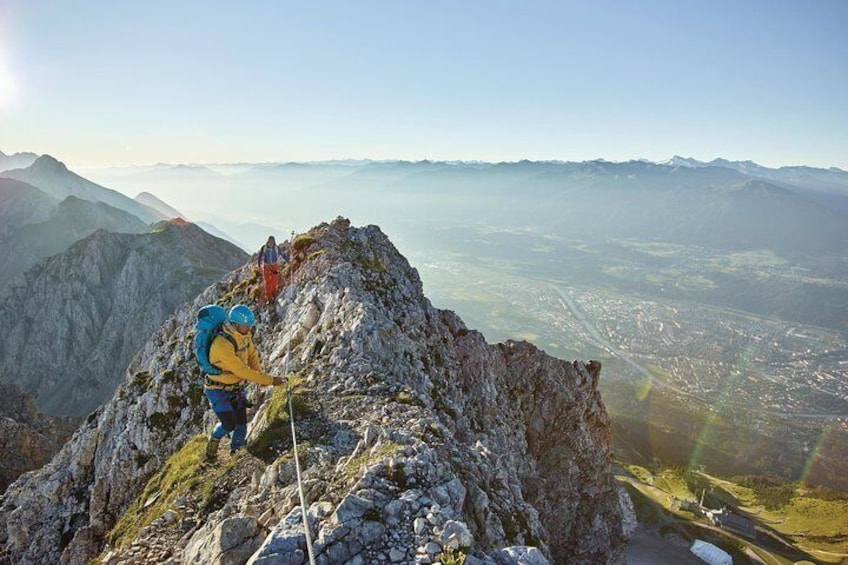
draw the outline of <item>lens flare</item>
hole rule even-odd
[[[814,447],[810,450],[808,459],[802,473],[801,480],[802,484],[823,484],[839,489],[848,489],[848,479],[839,473],[840,464],[848,455],[848,431],[848,421],[834,420],[824,427],[819,438]]]
[[[697,469],[709,458],[704,456],[706,451],[723,451],[722,435],[727,434],[734,424],[723,415],[732,413],[736,393],[743,385],[739,383],[744,380],[750,371],[751,360],[755,358],[759,344],[750,344],[741,350],[732,369],[727,372],[726,376],[721,382],[721,388],[712,404],[710,412],[703,425],[695,441],[689,460],[688,469]],[[727,453],[728,457],[744,458],[745,454],[733,454]],[[756,446],[751,446],[750,452],[756,450]]]
[[[646,400],[650,393],[653,386],[653,382],[651,378],[645,377],[637,388],[636,391],[636,398],[641,402]]]

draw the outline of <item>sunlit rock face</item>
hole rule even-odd
[[[429,563],[463,554],[467,563],[623,563],[625,540],[633,518],[610,472],[609,422],[597,389],[597,378],[582,363],[557,360],[523,341],[490,345],[452,312],[434,309],[423,294],[419,276],[377,227],[356,228],[341,219],[315,227],[300,243],[303,251],[282,277],[284,287],[275,303],[260,307],[256,339],[266,369],[274,375],[292,374],[297,437],[314,554],[318,563]],[[197,307],[218,300],[227,305],[249,300],[255,283],[247,266],[175,313],[137,354],[113,399],[88,420],[59,455],[37,474],[26,475],[8,489],[0,509],[0,540],[13,563],[86,563],[99,554],[106,562],[304,563],[308,554],[300,509],[285,390],[253,389],[248,452],[231,457],[222,447],[215,464],[202,462],[204,438],[215,422],[202,397],[190,346]]]

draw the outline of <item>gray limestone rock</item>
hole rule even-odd
[[[445,525],[439,537],[439,541],[443,547],[455,550],[462,548],[464,549],[469,548],[473,545],[473,538],[467,525],[458,521],[450,520]]]
[[[264,538],[263,528],[255,518],[246,516],[236,516],[225,519],[218,524],[211,524],[197,533],[190,541],[183,554],[184,563],[189,563],[223,565],[231,565],[242,564],[258,549]]]
[[[302,523],[302,514],[300,508],[296,508],[289,513],[267,536],[257,551],[247,561],[248,565],[269,565],[281,563],[288,565],[299,565],[305,561],[307,556],[306,539]]]
[[[550,563],[540,551],[534,547],[519,546],[505,548],[495,555],[495,560],[498,565],[550,565]]]
[[[194,225],[164,222],[149,233],[135,234],[98,231],[64,251],[34,266],[0,290],[0,315],[4,320],[4,330],[0,336],[0,374],[32,395],[41,410],[50,415],[85,416],[110,398],[125,376],[124,372],[133,357],[174,310],[244,262],[246,254],[231,244],[210,236]]]

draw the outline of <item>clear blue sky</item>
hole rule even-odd
[[[706,160],[718,157],[754,160],[766,165],[803,164],[848,168],[848,1],[551,1],[410,1],[264,2],[64,0],[0,0],[0,151],[34,151],[79,164],[309,160],[338,158],[506,160],[531,159],[665,159],[676,153]]]

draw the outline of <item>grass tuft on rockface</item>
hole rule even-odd
[[[200,496],[200,506],[205,506],[211,497],[216,484],[240,459],[239,455],[232,457],[227,461],[206,462],[205,451],[207,436],[199,435],[194,437],[168,459],[162,468],[148,482],[144,490],[123,514],[108,536],[109,545],[114,548],[122,548],[136,539],[140,531],[165,513],[179,496]]]

